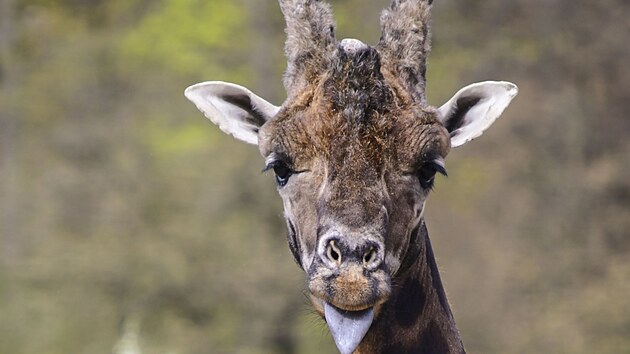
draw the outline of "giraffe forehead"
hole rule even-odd
[[[328,71],[316,80],[317,84],[293,98],[284,108],[272,123],[262,129],[261,133],[263,144],[261,151],[266,157],[271,151],[291,157],[292,162],[299,164],[307,162],[316,156],[323,157],[330,167],[337,171],[362,171],[357,173],[364,175],[367,170],[383,168],[386,164],[400,160],[406,161],[414,159],[416,152],[422,149],[431,140],[443,142],[448,135],[439,123],[435,110],[429,107],[420,106],[400,84],[397,78],[382,70],[380,53],[375,49],[357,40],[344,40],[340,44]]]
[[[445,157],[449,150],[448,134],[440,123],[436,121],[430,114],[396,110],[382,114],[375,111],[359,120],[349,119],[343,111],[311,107],[311,109],[299,113],[292,117],[283,120],[276,128],[274,133],[272,151],[290,158],[297,168],[309,169],[313,159],[317,158],[335,173],[344,175],[353,174],[352,178],[376,178],[375,172],[413,165],[415,161],[426,155]]]

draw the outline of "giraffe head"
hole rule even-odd
[[[288,97],[281,107],[269,103],[245,88],[222,82],[206,82],[189,87],[185,94],[207,117],[224,131],[245,142],[258,145],[267,169],[274,171],[279,193],[283,201],[290,249],[297,263],[306,273],[308,286],[314,306],[325,317],[340,351],[351,354],[368,330],[381,305],[388,300],[392,289],[392,280],[406,271],[418,256],[418,234],[423,224],[424,205],[437,174],[446,175],[445,159],[451,148],[459,146],[479,136],[497,119],[517,93],[516,85],[506,82],[482,82],[465,87],[444,105],[437,107],[427,104],[425,92],[425,65],[430,46],[429,20],[431,1],[413,0],[396,0],[381,14],[382,34],[380,42],[373,47],[354,39],[336,40],[330,5],[318,0],[279,0],[287,23],[286,53],[288,65],[284,80]]]

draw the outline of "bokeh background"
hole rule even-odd
[[[112,353],[116,354],[271,353],[336,353],[324,323],[313,314],[304,293],[304,277],[291,258],[272,176],[261,174],[263,163],[256,150],[220,133],[182,96],[185,86],[210,79],[238,82],[278,105],[285,98],[280,78],[285,67],[283,21],[275,0],[0,0],[0,353]],[[452,152],[448,162],[449,178],[440,178],[429,202],[426,217],[449,297],[469,353],[630,353],[630,3],[626,0],[436,0],[434,6],[434,47],[428,70],[428,100],[438,106],[465,84],[490,79],[517,82],[521,92],[501,119],[480,139]],[[378,13],[390,0],[332,0],[338,21],[338,38],[356,37],[373,44],[379,39]]]

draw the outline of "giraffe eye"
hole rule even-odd
[[[419,168],[417,172],[417,176],[421,185],[423,189],[430,189],[433,187],[436,173],[439,173],[446,176],[447,174],[445,168],[441,165],[437,163],[433,162],[428,162],[430,163],[426,163]]]
[[[288,166],[285,162],[279,161],[275,162],[274,162],[272,167],[276,176],[276,181],[278,185],[278,186],[282,187],[286,185],[290,177],[293,173],[293,172]]]

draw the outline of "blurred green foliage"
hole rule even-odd
[[[247,43],[244,29],[247,18],[243,14],[243,6],[231,1],[166,0],[155,10],[145,15],[137,27],[128,33],[121,44],[125,62],[141,67],[149,66],[153,68],[160,67],[174,74],[187,75],[216,75],[221,69],[219,59],[231,60],[235,51],[244,50],[233,45],[238,42],[243,45]],[[212,56],[214,60],[207,59]]]
[[[276,1],[231,0],[0,0],[0,353],[335,353],[327,328],[310,309],[303,290],[304,281],[287,248],[281,208],[272,179],[259,173],[263,166],[255,147],[241,145],[208,123],[182,95],[184,87],[203,80],[225,80],[243,84],[278,104],[284,96],[281,88],[283,24]],[[630,353],[630,139],[629,101],[630,89],[629,3],[623,0],[483,1],[442,0],[434,5],[434,50],[429,62],[429,100],[435,104],[446,101],[459,87],[476,80],[501,79],[516,82],[522,91],[510,108],[484,137],[449,156],[449,179],[440,180],[428,206],[427,219],[449,295],[469,353]],[[341,37],[358,37],[374,43],[378,38],[378,13],[389,1],[333,0]]]

